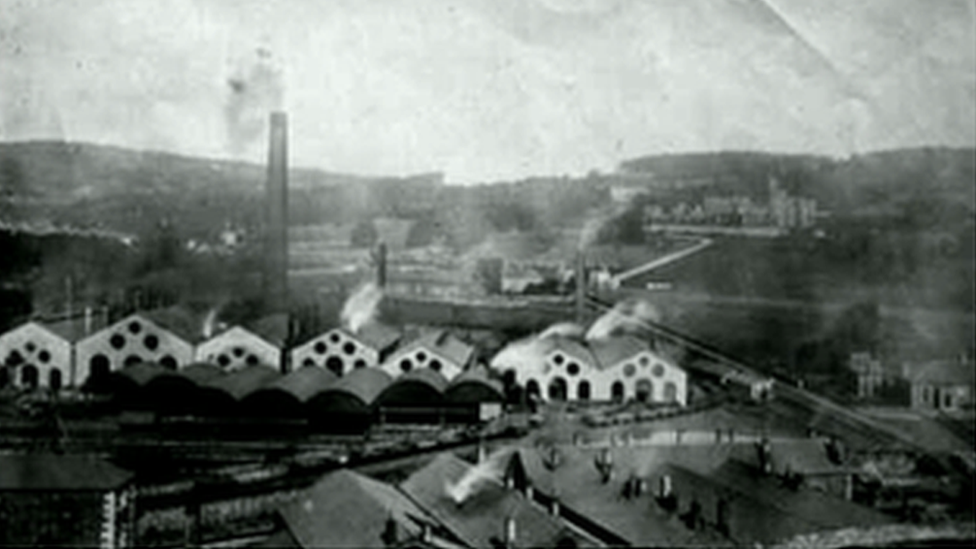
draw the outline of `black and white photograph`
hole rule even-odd
[[[0,547],[517,549],[522,548],[965,548],[976,538],[976,0],[0,0]]]

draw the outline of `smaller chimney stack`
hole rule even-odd
[[[92,319],[93,321],[92,313],[92,309],[90,306],[86,306],[84,310],[84,336],[86,337],[91,334],[92,328]]]
[[[379,289],[385,289],[387,278],[387,264],[388,248],[385,242],[381,241],[380,240],[375,251],[376,263],[377,270],[376,273],[376,283]]]

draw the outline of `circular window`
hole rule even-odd
[[[159,341],[158,337],[152,334],[148,334],[150,335],[145,336],[144,341],[143,341],[146,348],[150,350],[156,350],[159,345]]]
[[[442,364],[439,360],[435,360],[430,361],[432,362],[429,365],[430,369],[439,372],[442,370]]]
[[[558,354],[553,358],[553,362],[558,365],[562,365],[564,363],[565,359],[563,355],[559,354]]]
[[[348,355],[351,355],[355,353],[356,349],[356,347],[354,343],[350,342],[346,342],[343,346],[342,348],[344,353]]]
[[[128,330],[133,334],[138,334],[141,330],[141,324],[136,321],[132,321],[128,326]]]
[[[25,346],[25,348],[28,353],[32,353],[36,350],[36,346],[34,342],[30,341],[28,341]]]
[[[124,347],[126,342],[125,338],[120,334],[113,334],[110,339],[110,345],[115,349],[120,349]]]
[[[259,362],[258,358],[254,355],[253,354],[249,354],[246,359],[246,364],[252,366],[257,365]]]
[[[580,367],[578,363],[574,362],[570,362],[567,367],[567,373],[573,376],[578,375],[580,371]]]
[[[417,353],[416,358],[418,362],[423,362],[427,360],[427,356],[425,352],[422,351]]]
[[[661,363],[657,363],[653,366],[652,371],[653,375],[657,377],[660,377],[664,375],[664,367]]]
[[[636,368],[634,364],[630,363],[629,363],[624,366],[623,371],[625,376],[628,377],[632,377],[636,372]]]
[[[177,370],[177,362],[171,355],[166,355],[160,359],[160,365],[167,369],[172,370]]]
[[[333,343],[337,343],[340,341],[340,337],[339,334],[335,333],[334,333],[332,335],[331,333],[330,339]]]
[[[400,362],[400,368],[402,372],[407,372],[411,371],[413,367],[413,363],[409,359],[405,359]]]
[[[649,365],[650,361],[648,357],[646,356],[641,356],[638,361],[641,367],[646,367]]]
[[[220,354],[222,355],[219,355],[217,360],[218,364],[222,367],[226,367],[230,365],[231,361],[230,357],[225,354]]]
[[[124,366],[129,367],[143,362],[142,358],[136,355],[129,355],[124,361]]]
[[[51,357],[49,352],[46,350],[41,350],[39,354],[38,355],[38,360],[43,363],[47,363],[49,362]]]
[[[365,360],[361,359],[357,359],[354,363],[354,368],[359,369],[365,368],[366,364]]]
[[[310,358],[305,358],[302,363],[303,368],[304,367],[314,367],[315,365],[314,361]]]
[[[245,351],[242,347],[234,347],[232,351],[232,354],[236,357],[240,358],[239,357],[243,356]]]
[[[324,354],[327,350],[327,346],[324,341],[320,341],[314,344],[314,351],[318,354]]]

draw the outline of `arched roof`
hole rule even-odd
[[[275,382],[281,375],[271,367],[260,365],[251,365],[221,377],[215,378],[203,383],[205,387],[223,392],[238,401],[251,393]]]
[[[442,374],[428,368],[418,368],[400,376],[376,398],[379,403],[388,404],[392,403],[413,405],[434,404],[442,400],[444,392],[449,384]]]
[[[472,368],[463,372],[453,379],[444,392],[445,399],[452,402],[474,403],[483,402],[500,402],[504,400],[504,389],[501,381],[491,378],[486,368]]]
[[[225,371],[218,366],[208,363],[194,363],[180,369],[179,374],[188,380],[199,385],[206,383],[211,380],[227,375]]]
[[[271,384],[264,390],[278,390],[288,393],[298,401],[303,403],[316,394],[328,388],[339,380],[338,376],[327,369],[315,366],[309,366],[300,368],[290,373]]]
[[[356,398],[366,406],[370,406],[374,401],[392,382],[392,376],[378,368],[355,369],[322,392],[331,393],[338,392],[347,394]]]
[[[150,362],[141,362],[123,368],[117,371],[117,375],[132,382],[139,387],[143,387],[156,378],[162,376],[175,376],[176,373],[158,364]]]

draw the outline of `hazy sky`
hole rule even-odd
[[[581,174],[591,169],[610,170],[621,160],[645,154],[726,149],[754,149],[839,155],[905,145],[976,145],[976,0],[347,0],[161,0],[0,1],[0,136],[3,140],[62,139],[264,161],[264,113],[278,104],[290,113],[292,164],[356,173],[397,175],[444,170],[449,181],[462,183],[548,174]]]

